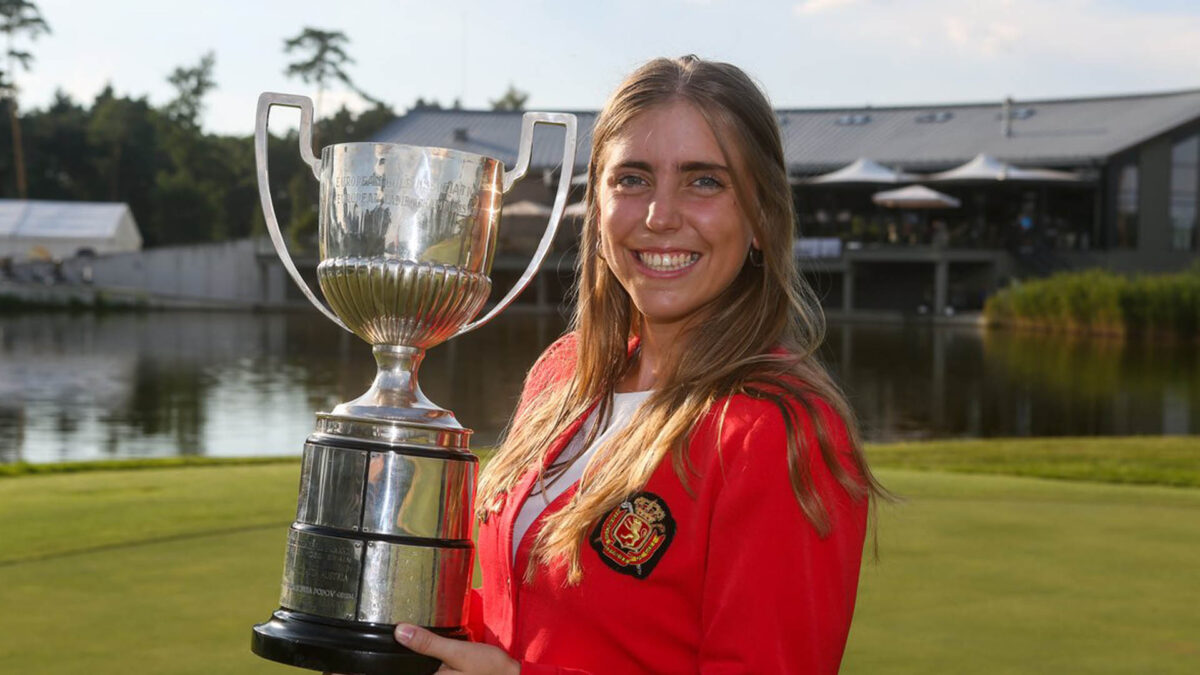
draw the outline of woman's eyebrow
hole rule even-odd
[[[701,171],[718,171],[729,172],[728,166],[718,163],[695,161],[690,162],[685,162],[680,165],[680,170],[684,172]]]
[[[616,164],[614,168],[621,169],[633,169],[648,172],[652,172],[652,166],[647,162],[639,160],[627,160]]]
[[[726,165],[719,163],[699,161],[687,161],[678,165],[679,170],[683,172],[704,171],[719,171],[728,172],[729,170]],[[614,168],[623,169],[634,169],[648,172],[652,172],[652,167],[650,163],[640,160],[626,160],[616,164]]]

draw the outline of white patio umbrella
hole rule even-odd
[[[544,217],[549,215],[552,210],[550,206],[542,203],[531,200],[524,200],[502,206],[504,216],[517,216]]]
[[[1081,179],[1074,173],[1039,168],[1027,169],[1012,166],[985,153],[981,153],[964,164],[946,171],[929,175],[924,180],[931,182],[963,182],[974,181],[978,182],[1003,181],[1055,182],[1077,182]]]
[[[842,168],[832,172],[794,181],[798,184],[841,184],[862,183],[895,184],[918,180],[917,176],[892,169],[866,158],[861,158]]]
[[[907,187],[875,193],[871,198],[874,203],[891,208],[928,209],[949,208],[957,208],[962,203],[958,199],[921,185],[913,185]]]

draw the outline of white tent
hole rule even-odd
[[[863,183],[894,184],[915,181],[917,176],[892,169],[866,158],[861,158],[848,165],[835,171],[817,176],[796,181],[799,184],[840,184]]]
[[[877,204],[891,208],[931,209],[936,208],[957,208],[962,203],[958,199],[921,185],[914,185],[903,188],[879,192],[872,196],[872,201]]]
[[[1018,181],[1041,182],[1076,182],[1081,179],[1074,173],[1044,169],[1025,169],[1012,166],[982,152],[964,164],[946,171],[929,175],[924,180],[932,182],[973,181]]]
[[[16,259],[41,258],[66,259],[85,251],[100,255],[141,250],[142,238],[128,205],[121,203],[72,202],[0,199],[0,258],[7,257]]]

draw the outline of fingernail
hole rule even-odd
[[[415,634],[415,628],[412,626],[404,624],[399,624],[395,630],[395,637],[398,642],[407,645]]]

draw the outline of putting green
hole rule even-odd
[[[880,561],[867,564],[843,673],[1193,673],[1200,660],[1200,587],[1195,569],[1200,556],[1200,490],[894,470],[880,470],[884,482],[907,500],[880,509]],[[102,472],[0,479],[0,663],[6,673],[300,673],[262,660],[249,653],[249,626],[266,618],[276,605],[286,529],[295,507],[298,464]]]

